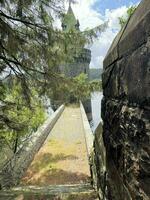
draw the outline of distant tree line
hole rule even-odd
[[[91,81],[94,80],[101,80],[102,76],[103,69],[99,68],[91,68],[89,71],[90,75],[90,79]]]

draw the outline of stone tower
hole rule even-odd
[[[62,30],[68,32],[66,31],[75,30],[79,31],[80,23],[79,25],[79,20],[76,19],[71,6],[71,3],[69,3],[69,6],[67,14],[65,14],[62,20]]]
[[[75,77],[82,73],[84,73],[88,75],[89,78],[89,67],[91,59],[91,52],[90,50],[83,47],[82,49],[80,46],[80,54],[79,52],[78,56],[75,56],[73,61],[71,62],[66,63],[60,66],[60,69],[61,73],[68,77]],[[80,31],[80,25],[79,21],[75,16],[71,6],[71,2],[70,0],[69,7],[67,13],[63,16],[62,23],[62,29],[64,32],[75,31]]]
[[[66,63],[60,66],[60,70],[62,74],[63,74],[67,77],[71,77],[72,78],[77,76],[81,74],[82,73],[87,74],[87,75],[89,79],[89,67],[91,60],[91,51],[88,49],[87,49],[83,47],[85,46],[79,48],[79,54],[78,52],[76,56],[76,51],[75,53],[73,61],[71,62]],[[79,21],[75,16],[71,6],[71,1],[69,1],[69,7],[67,12],[64,16],[62,20],[62,29],[64,32],[79,31],[80,33],[80,25]],[[88,117],[88,118],[90,122],[92,118],[91,111],[91,100],[89,99],[86,100],[88,101],[83,102],[84,107]]]

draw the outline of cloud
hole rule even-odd
[[[90,66],[92,68],[102,68],[103,66],[103,61],[110,46],[114,38],[117,34],[120,28],[118,18],[126,13],[127,7],[125,6],[112,10],[106,9],[103,15],[97,11],[94,7],[95,3],[99,1],[100,3],[100,0],[80,0],[76,1],[78,2],[77,4],[73,4],[72,7],[75,15],[78,20],[79,18],[81,32],[87,28],[93,28],[103,23],[108,20],[109,20],[109,26],[105,32],[101,34],[100,38],[94,41],[93,45],[89,46],[92,52],[92,58]],[[61,27],[60,21],[59,23],[57,20],[56,25],[57,27]],[[65,5],[66,11],[68,8],[68,4],[66,1]]]
[[[98,0],[78,0],[77,2],[79,3],[72,5],[73,9],[74,12],[77,19],[79,19],[80,23],[80,26],[81,30],[85,30],[87,28],[92,28],[102,23],[103,23],[102,17],[104,17],[94,9],[92,7],[96,2]]]
[[[78,4],[72,5],[73,10],[75,14],[76,18],[78,18],[80,22],[80,29],[83,30],[87,28],[92,28],[103,23],[108,20],[109,20],[109,26],[105,32],[101,34],[100,38],[94,41],[93,45],[90,48],[92,52],[92,58],[90,66],[92,68],[102,68],[103,66],[103,61],[110,46],[114,38],[117,34],[120,29],[120,27],[118,17],[120,17],[126,13],[127,9],[126,5],[113,10],[106,9],[103,15],[100,13],[95,9],[94,8],[94,4],[98,1],[96,0],[78,0]],[[67,3],[66,6],[67,8]]]
[[[103,61],[111,44],[113,40],[117,34],[119,32],[120,28],[118,17],[120,17],[126,13],[127,9],[126,5],[117,9],[111,10],[107,9],[106,8],[105,13],[103,17],[105,22],[106,21],[109,20],[109,24],[107,30],[103,33],[101,35],[99,39],[93,43],[92,47],[91,48],[92,54],[92,58],[91,62],[90,67],[95,68],[102,68],[103,66]]]

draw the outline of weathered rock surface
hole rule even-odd
[[[103,141],[102,132],[102,124],[100,123],[95,132],[94,142],[93,149],[93,150],[90,157],[91,175],[92,175],[92,183],[95,189],[98,193],[100,199],[104,199],[104,197],[106,193],[106,152]]]
[[[104,122],[103,127],[103,137],[106,150],[107,176],[106,180],[107,184],[107,199],[112,200],[127,200],[131,199],[136,200],[146,200],[150,199],[150,0],[143,0],[138,7],[126,26],[124,28],[116,37],[104,61],[103,85],[104,97],[102,103],[102,117]],[[95,148],[95,159],[102,157],[101,152],[96,145]],[[97,171],[101,171],[101,165],[96,163]],[[101,177],[98,173],[98,181]]]

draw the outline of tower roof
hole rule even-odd
[[[71,6],[71,2],[69,2],[69,7],[67,13],[68,14],[65,14],[62,20],[62,27],[64,31],[75,30],[79,30],[79,22],[75,17],[74,13]]]

